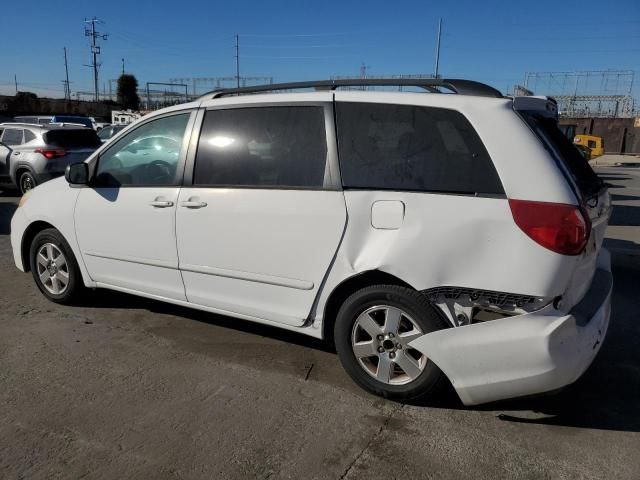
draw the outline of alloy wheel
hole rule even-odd
[[[412,341],[424,334],[422,330],[412,317],[402,309],[387,305],[379,305],[368,308],[357,317],[353,327],[351,341],[353,353],[361,366],[367,373],[380,382],[391,385],[402,385],[412,382],[423,372],[428,360],[426,356],[408,345]]]
[[[31,175],[26,174],[22,176],[21,181],[21,190],[23,194],[32,189],[35,187],[34,181]]]
[[[36,261],[38,277],[45,289],[50,293],[55,295],[59,295],[65,292],[69,284],[69,267],[66,259],[59,247],[52,243],[44,243],[38,250],[36,257]]]

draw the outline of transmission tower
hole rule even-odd
[[[96,57],[101,54],[100,47],[97,43],[97,39],[107,40],[108,34],[99,33],[96,29],[96,23],[104,23],[95,17],[91,19],[85,19],[85,24],[90,24],[90,26],[85,26],[85,36],[91,37],[92,64],[87,66],[93,67],[95,102],[99,101],[99,91],[98,70],[99,64]]]

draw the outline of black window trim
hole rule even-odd
[[[183,181],[184,188],[234,189],[275,190],[332,191],[342,191],[342,185],[339,172],[336,131],[334,120],[333,101],[290,101],[286,102],[260,102],[238,103],[200,107],[189,143],[189,152],[186,163]],[[250,185],[219,185],[193,184],[193,178],[197,148],[206,112],[214,110],[234,110],[247,108],[288,107],[304,107],[307,106],[323,107],[327,152],[325,168],[328,164],[328,176],[325,176],[324,183],[322,187]]]
[[[196,118],[198,112],[196,108],[188,108],[186,109],[173,111],[151,117],[138,124],[125,135],[123,139],[141,127],[153,121],[177,115],[186,114],[190,115],[186,126],[181,149],[181,154],[176,167],[176,175],[172,184],[124,185],[112,186],[96,184],[95,177],[101,157],[107,152],[118,144],[119,141],[107,146],[105,150],[100,152],[93,163],[89,165],[90,171],[90,179],[87,188],[164,188],[179,188],[183,186],[186,160],[189,153],[190,141]],[[82,184],[81,187],[86,187]]]
[[[502,191],[497,193],[434,190],[426,189],[421,190],[372,187],[353,187],[344,185],[341,178],[341,188],[345,191],[379,191],[403,193],[418,193],[440,195],[461,196],[478,198],[501,199],[508,199],[502,180],[493,160],[480,134],[474,125],[464,113],[457,109],[448,107],[418,104],[414,103],[407,103],[385,102],[361,99],[356,100],[338,99],[334,100],[334,107],[339,103],[354,103],[380,105],[399,106],[445,110],[459,113],[469,124],[478,137],[485,150],[490,161],[495,171],[499,185]],[[334,121],[336,145],[339,133],[338,130],[337,108],[334,108]],[[337,149],[339,157],[340,153]]]
[[[374,187],[348,187],[343,187],[343,191],[375,191],[401,193],[416,193],[434,195],[440,195],[457,196],[478,198],[499,199],[508,199],[506,193],[489,193],[469,192],[459,191],[437,190],[425,190],[388,188]]]

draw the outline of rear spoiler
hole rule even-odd
[[[513,98],[513,106],[514,110],[532,112],[542,116],[552,118],[558,121],[558,105],[556,100],[552,97],[540,96],[517,96]]]
[[[90,127],[80,123],[60,122],[52,122],[46,125],[51,126],[57,126],[64,127],[69,126],[76,127],[80,127],[89,129]]]

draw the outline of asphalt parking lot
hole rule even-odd
[[[0,195],[0,478],[291,478],[366,479],[423,478],[453,479],[474,478],[547,478],[640,479],[640,228],[640,168],[606,168],[598,171],[611,186],[615,207],[606,243],[613,251],[615,285],[610,333],[593,365],[578,383],[555,395],[496,404],[473,409],[463,408],[451,393],[430,405],[412,406],[385,401],[361,391],[344,373],[335,354],[320,342],[280,330],[110,292],[96,292],[80,307],[62,307],[44,300],[29,275],[16,271],[10,252],[9,221],[18,199]]]

